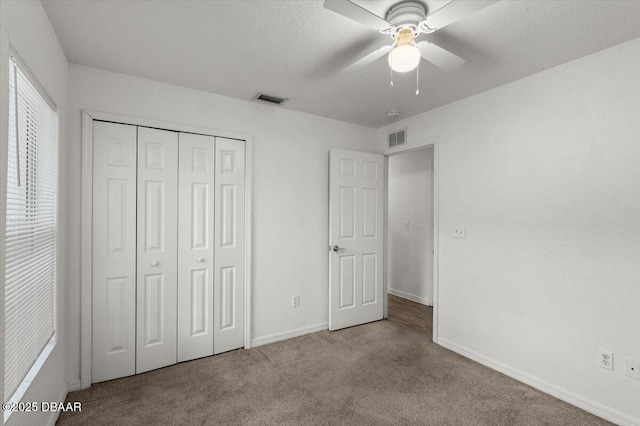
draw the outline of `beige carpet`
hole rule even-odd
[[[217,424],[362,425],[411,424],[444,425],[600,425],[609,423],[434,344],[424,334],[406,327],[396,321],[385,320],[336,332],[324,331],[248,350],[239,350],[93,386],[86,390],[70,393],[67,401],[82,401],[82,413],[61,413],[58,425],[118,425],[213,425]]]

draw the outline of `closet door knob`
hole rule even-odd
[[[198,257],[200,258],[195,259],[197,260],[197,262],[201,263],[205,261],[205,259]]]
[[[152,261],[151,264],[151,266],[155,267],[159,265],[159,262],[157,261]]]

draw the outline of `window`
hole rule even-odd
[[[9,92],[10,96],[9,108],[6,219],[5,303],[5,348],[4,383],[6,401],[12,396],[55,333],[56,232],[57,144],[57,114],[53,105],[28,75],[26,70],[12,56],[10,66]]]

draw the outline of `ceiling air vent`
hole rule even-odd
[[[259,93],[252,99],[261,101],[279,105],[287,101],[289,99],[276,96],[268,95],[260,93]]]
[[[402,129],[402,130],[397,131],[388,135],[388,145],[390,148],[393,147],[400,145],[404,145],[406,142],[406,129]]]

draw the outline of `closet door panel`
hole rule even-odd
[[[178,133],[142,127],[138,127],[137,258],[137,301],[136,374],[176,363],[177,337],[177,230]]]
[[[93,128],[93,213],[92,325],[93,329],[92,344],[92,383],[135,374],[135,350],[136,222],[136,126],[94,121]]]
[[[214,137],[191,134],[179,133],[179,204],[178,263],[178,361],[180,362],[206,356],[213,355],[213,320],[214,234],[214,149],[215,141]]]
[[[244,278],[245,228],[244,206],[245,200],[245,146],[244,141],[216,137],[216,160],[215,182],[215,255],[214,300],[214,354],[244,347]]]

